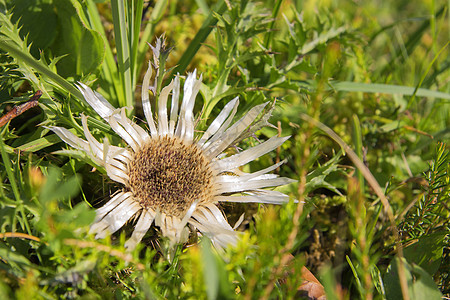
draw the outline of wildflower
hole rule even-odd
[[[153,223],[174,243],[186,241],[189,233],[188,224],[196,228],[200,233],[209,237],[217,248],[237,243],[237,235],[218,207],[218,202],[251,202],[280,204],[288,201],[288,196],[278,191],[262,189],[288,184],[293,180],[269,173],[281,165],[284,161],[262,170],[252,173],[246,173],[238,169],[242,166],[280,146],[288,137],[273,137],[266,141],[239,153],[226,157],[224,151],[252,133],[262,126],[255,126],[255,119],[262,114],[267,103],[253,107],[239,120],[230,126],[239,102],[236,98],[227,103],[205,132],[197,137],[194,133],[194,121],[193,112],[194,102],[201,86],[201,77],[197,80],[195,71],[187,76],[183,89],[184,93],[180,105],[180,79],[177,75],[173,81],[161,90],[158,101],[158,115],[153,115],[148,93],[152,69],[150,63],[142,86],[142,102],[144,113],[148,123],[149,133],[125,116],[125,108],[115,109],[106,99],[80,82],[78,87],[89,104],[130,147],[122,147],[110,145],[107,139],[102,143],[95,139],[88,128],[86,116],[82,115],[81,119],[86,140],[79,138],[64,127],[50,127],[65,143],[88,154],[95,163],[105,168],[107,175],[113,180],[124,185],[123,190],[119,191],[102,207],[98,209],[95,221],[91,228],[91,232],[96,234],[96,238],[102,238],[119,230],[124,224],[133,219],[137,220],[132,234],[125,244],[127,248],[133,249],[140,241]],[[261,117],[258,125],[267,124],[269,113]],[[167,108],[168,97],[172,92],[170,114]]]

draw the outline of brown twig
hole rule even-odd
[[[0,127],[2,127],[3,126],[16,117],[20,115],[31,108],[36,107],[39,103],[38,104],[38,100],[42,95],[42,91],[38,90],[30,99],[29,101],[20,105],[16,106],[10,111],[0,118]]]

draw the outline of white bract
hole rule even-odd
[[[231,202],[283,204],[289,200],[288,196],[278,191],[262,189],[288,184],[294,180],[269,173],[281,165],[284,161],[262,170],[252,173],[244,173],[238,168],[273,150],[285,142],[290,137],[274,137],[256,146],[227,157],[223,152],[238,142],[242,137],[250,135],[259,126],[252,126],[257,118],[262,114],[267,103],[255,106],[231,126],[239,102],[236,98],[227,103],[205,132],[199,135],[195,134],[193,109],[195,100],[201,86],[201,77],[197,80],[195,71],[187,76],[184,84],[182,101],[180,106],[180,80],[178,76],[167,86],[162,89],[157,102],[157,115],[153,115],[149,97],[149,88],[152,68],[150,63],[142,86],[142,101],[143,109],[149,128],[149,133],[125,116],[125,109],[116,109],[102,96],[80,82],[78,87],[89,104],[129,146],[123,147],[110,145],[107,139],[102,143],[95,139],[89,130],[86,116],[81,116],[85,139],[81,139],[65,128],[59,127],[50,127],[62,140],[71,146],[88,154],[95,163],[105,168],[108,176],[113,180],[123,185],[123,189],[114,194],[104,206],[98,209],[95,221],[90,230],[98,238],[102,238],[117,231],[131,220],[136,220],[133,233],[124,246],[132,249],[140,242],[153,223],[160,228],[161,232],[174,243],[186,241],[189,233],[188,224],[210,238],[216,247],[225,247],[230,244],[236,244],[238,236],[217,206],[219,202]],[[170,112],[168,112],[168,99],[171,94]],[[267,120],[268,116],[264,116],[263,121]]]

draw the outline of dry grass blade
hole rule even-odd
[[[0,233],[0,238],[20,238],[32,240],[39,242],[41,241],[40,238],[33,236],[32,236],[28,234],[16,232],[8,232],[4,233]]]

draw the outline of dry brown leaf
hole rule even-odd
[[[315,300],[326,300],[326,296],[324,288],[321,284],[316,278],[307,268],[303,266],[301,276],[304,281],[298,288],[297,291],[299,291],[299,296],[309,297],[308,298],[308,299]]]
[[[304,266],[303,266],[301,270],[301,275],[302,283],[297,289],[297,296],[302,297],[306,297],[310,300],[326,300],[326,296],[324,288],[314,275]],[[289,254],[289,260],[286,266],[289,271],[286,273],[285,277],[279,280],[280,284],[285,284],[287,277],[293,273],[292,265],[297,261],[294,256]]]

